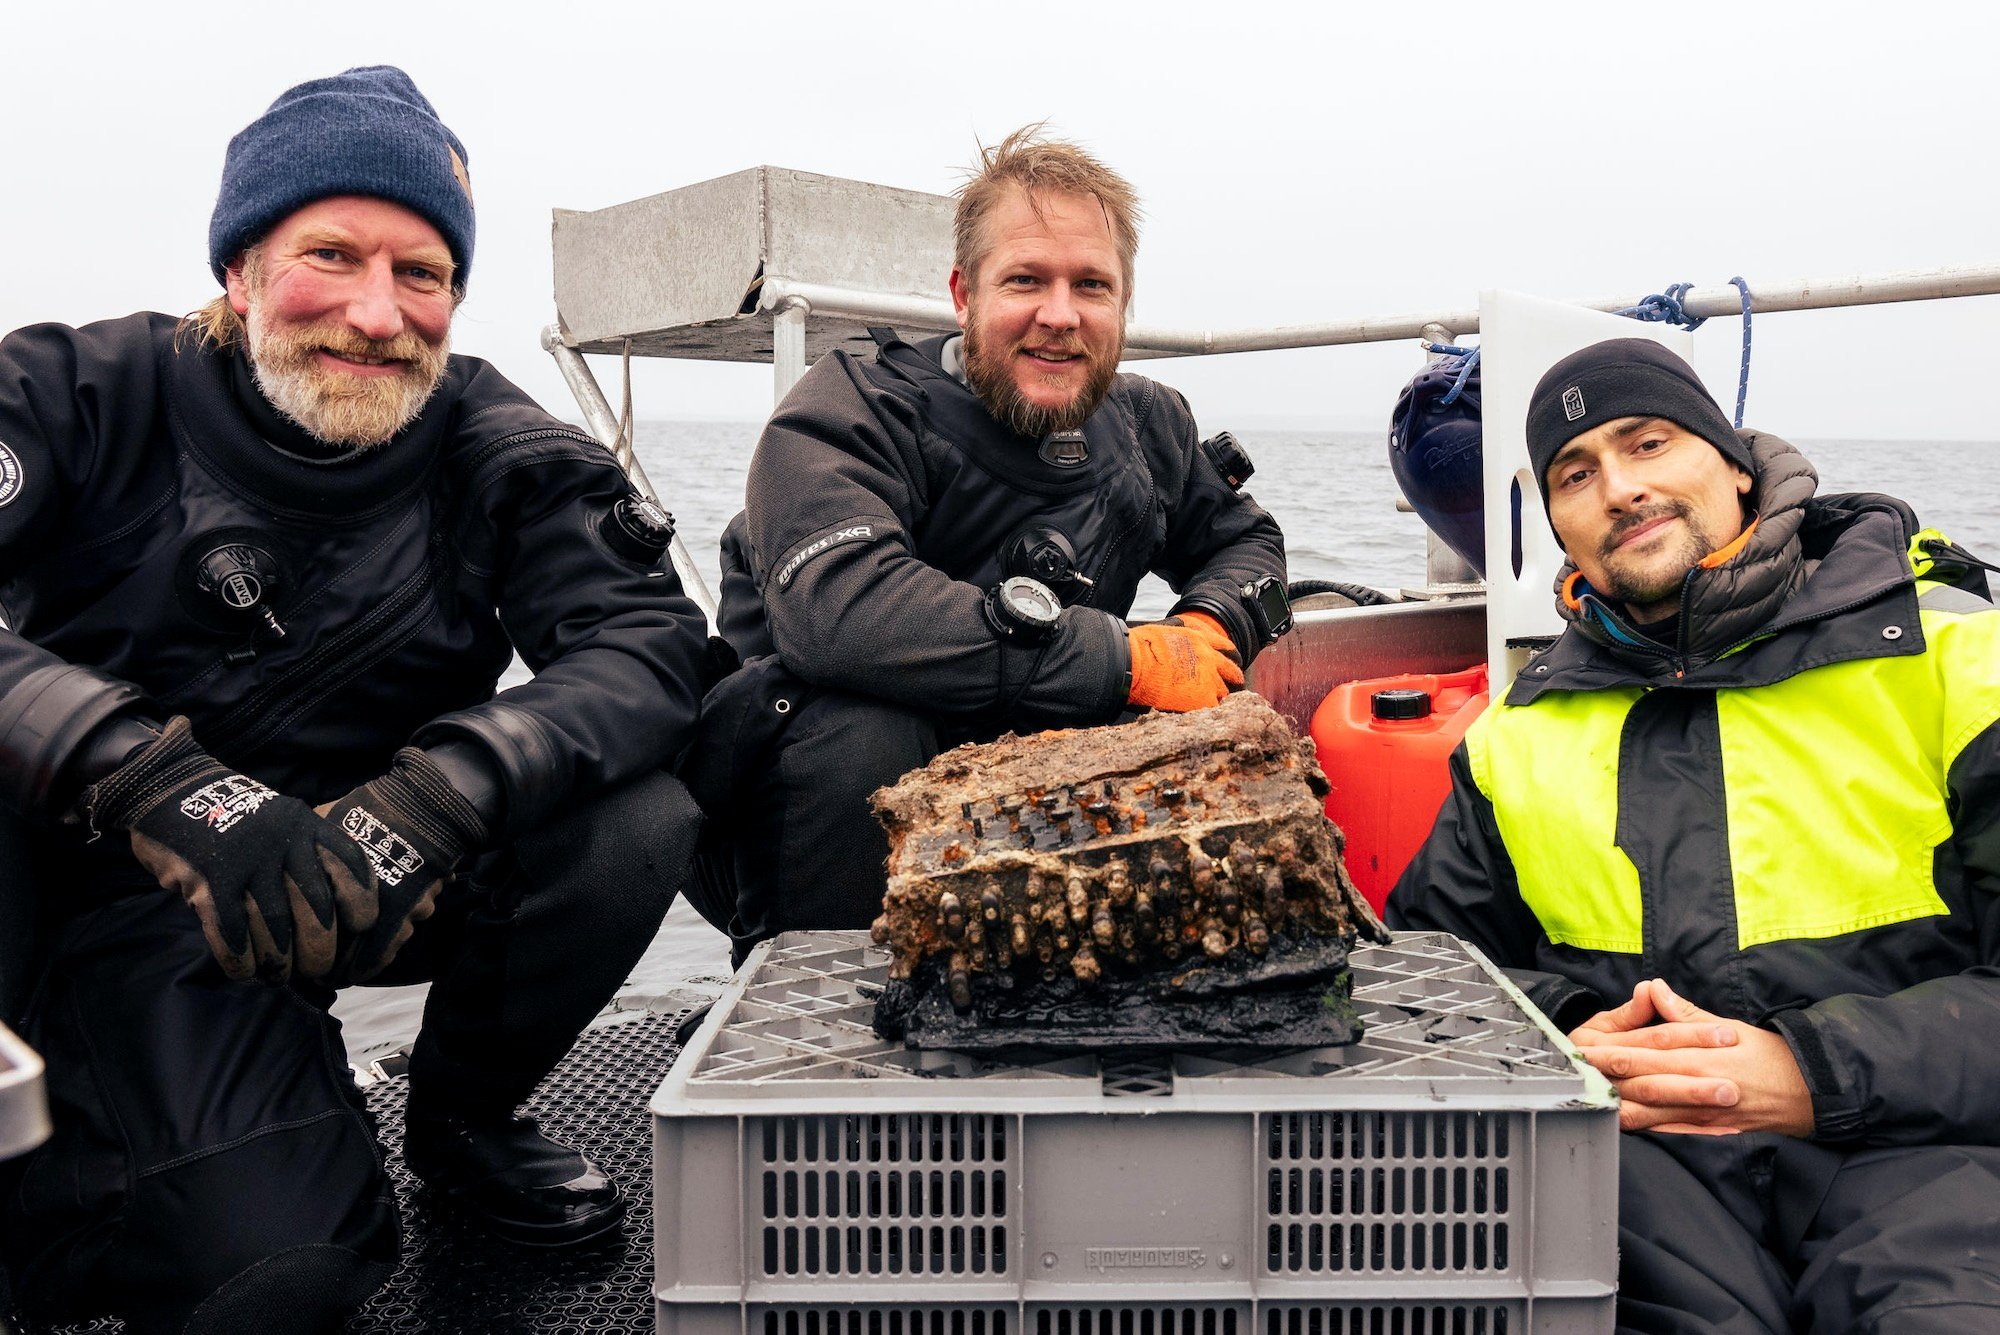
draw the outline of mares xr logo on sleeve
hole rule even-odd
[[[786,587],[806,563],[830,549],[847,543],[873,541],[876,536],[878,522],[849,522],[841,527],[814,537],[792,552],[783,562],[777,571],[776,584],[781,588]]]

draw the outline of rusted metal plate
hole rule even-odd
[[[979,1050],[1024,1043],[1045,1047],[1319,1045],[1350,1041],[1357,1033],[1347,1001],[1346,951],[1359,935],[1388,939],[1341,865],[1342,836],[1322,813],[1326,784],[1311,750],[1263,698],[1243,691],[1213,709],[1183,715],[1155,714],[1125,726],[1054,732],[956,749],[874,796],[875,808],[889,831],[888,890],[874,936],[892,950],[891,980],[877,1008],[877,1029],[915,1045]]]

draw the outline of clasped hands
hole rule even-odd
[[[129,830],[134,856],[164,887],[178,893],[198,917],[210,952],[230,978],[282,983],[295,974],[314,980],[363,981],[385,968],[432,909],[438,891],[459,856],[486,836],[476,812],[451,789],[420,750],[400,751],[387,774],[316,810],[224,765],[195,744],[188,720],[176,717],[157,741],[85,792],[83,805],[95,827]]]
[[[1707,1012],[1681,997],[1662,979],[1641,980],[1628,1003],[1597,1014],[1569,1034],[1588,1062],[1608,1078],[1620,1094],[1620,1129],[1716,1135],[1768,1130],[1798,1137],[1810,1136],[1815,1124],[1810,1094],[1789,1046],[1779,1034]]]

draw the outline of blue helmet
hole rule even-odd
[[[1389,438],[1391,467],[1403,494],[1428,527],[1483,576],[1485,572],[1481,399],[1478,349],[1441,358],[1416,375],[1401,392],[1394,409]]]

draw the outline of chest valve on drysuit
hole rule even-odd
[[[1062,532],[1046,524],[1029,524],[1014,533],[1002,548],[1000,558],[1002,578],[1025,577],[1053,590],[1065,604],[1078,597],[1086,596],[1096,585],[1078,570],[1074,547]]]
[[[231,658],[255,656],[254,640],[263,637],[281,641],[287,632],[274,611],[275,604],[293,587],[290,563],[277,543],[266,534],[254,529],[223,529],[196,536],[183,550],[177,566],[175,586],[179,600],[192,619],[207,628],[226,634],[247,634],[252,642],[231,654]]]

